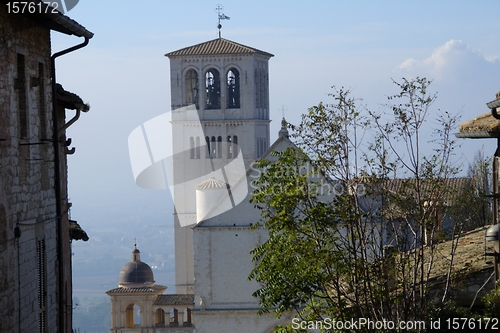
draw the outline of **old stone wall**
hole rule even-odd
[[[52,104],[50,74],[50,30],[22,15],[7,13],[5,5],[1,4],[0,9],[0,319],[0,332],[39,332],[42,325],[45,332],[57,332],[59,315],[58,308],[58,285],[67,281],[59,281],[56,207],[53,145],[50,140],[52,135]],[[70,266],[64,276],[69,282],[68,287],[71,291]],[[66,179],[60,185],[66,188]]]

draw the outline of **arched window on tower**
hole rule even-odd
[[[228,72],[226,77],[227,81],[227,108],[240,108],[240,80],[239,71],[235,68],[231,68]]]
[[[195,158],[195,154],[194,139],[193,137],[190,137],[190,158],[193,159]]]
[[[200,159],[200,137],[196,137],[195,142],[195,157],[196,159]]]
[[[207,71],[205,75],[206,95],[206,109],[220,109],[220,75],[218,70],[212,68]]]
[[[210,146],[210,139],[207,135],[205,139],[206,141],[207,150],[206,153],[206,158],[210,158],[210,151],[211,153]]]
[[[238,143],[238,138],[237,136],[233,136],[233,156],[235,159],[238,155],[239,150]]]
[[[222,158],[222,137],[220,136],[218,136],[217,141],[217,158]]]
[[[188,105],[195,104],[198,109],[199,103],[199,85],[198,74],[194,69],[190,69],[186,72],[185,81],[185,101],[186,105]]]
[[[232,158],[233,152],[232,142],[232,138],[233,137],[229,136],[227,138],[227,158]]]
[[[217,156],[216,153],[217,149],[216,142],[216,138],[217,137],[213,136],[211,138],[211,145],[210,156],[211,158],[215,158]]]

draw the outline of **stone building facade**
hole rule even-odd
[[[1,0],[0,5],[0,319],[0,332],[72,332],[71,240],[87,237],[75,221],[69,221],[68,212],[71,205],[68,201],[67,184],[67,154],[72,152],[68,147],[65,135],[65,109],[88,110],[79,97],[56,87],[54,65],[56,56],[51,55],[50,30],[85,38],[86,43],[93,35],[76,22],[59,13],[12,14],[8,10],[7,1]]]

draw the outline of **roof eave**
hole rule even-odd
[[[49,29],[70,35],[74,35],[78,37],[84,37],[90,39],[95,35],[80,24],[56,10],[58,13],[52,13],[52,9],[47,9],[48,5],[43,0],[33,0],[27,2],[34,3],[38,6],[41,6],[41,10],[33,13],[26,12],[22,14],[14,14],[17,15],[22,15],[49,28]],[[0,2],[6,4],[11,1],[6,0],[0,0]]]
[[[491,138],[496,138],[500,137],[500,132],[477,131],[476,131],[472,131],[474,132],[463,132],[455,133],[456,138],[470,138],[474,139]]]

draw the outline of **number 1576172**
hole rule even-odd
[[[37,3],[25,1],[26,2],[9,2],[6,4],[7,8],[7,12],[15,14],[19,13],[23,14],[28,13],[32,14],[37,13],[55,13],[53,14],[59,13],[57,9],[58,7],[58,2],[41,2]]]

